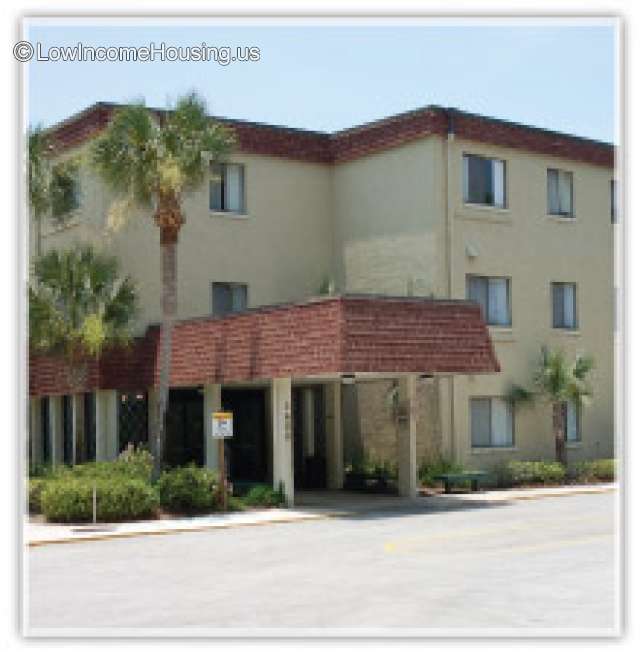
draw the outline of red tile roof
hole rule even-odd
[[[343,296],[316,300],[298,304],[269,306],[222,318],[208,317],[177,322],[173,332],[171,386],[194,386],[209,383],[241,382],[286,377],[333,376],[343,373],[451,373],[474,374],[499,372],[500,368],[479,305],[466,301],[389,298],[374,296]],[[88,361],[85,376],[73,374],[62,357],[31,355],[29,365],[29,395],[59,395],[98,389],[139,390],[159,385],[159,327],[153,326],[129,348],[118,348],[105,352],[99,361]]]
[[[462,138],[610,167],[613,167],[615,150],[611,144],[465,112],[455,109],[432,106],[426,107],[330,134],[319,132],[218,117],[211,117],[235,130],[240,151],[318,163],[344,162],[391,148],[434,134],[444,136],[450,129]],[[103,130],[119,105],[108,103],[98,103],[50,128],[60,150],[75,146]],[[160,114],[164,111],[153,109]]]

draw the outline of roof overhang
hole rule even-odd
[[[500,368],[479,305],[465,301],[349,295],[314,299],[303,303],[268,306],[220,318],[197,318],[177,322],[173,330],[170,386],[197,386],[213,383],[253,383],[281,377],[300,379],[338,378],[344,375],[354,375],[358,378],[392,377],[408,374],[478,374],[499,372]],[[62,356],[32,354],[29,366],[30,395],[59,395],[99,389],[137,390],[158,386],[160,375],[160,329],[152,325],[143,337],[137,338],[127,347],[109,348],[98,360],[88,359],[72,369]]]

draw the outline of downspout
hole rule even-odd
[[[445,256],[447,297],[452,299],[453,293],[453,216],[454,202],[452,197],[453,161],[453,150],[455,135],[454,110],[446,108],[447,128],[445,151]],[[457,451],[455,433],[455,375],[450,375],[449,380],[450,430],[450,451],[451,459],[455,461],[457,457]]]

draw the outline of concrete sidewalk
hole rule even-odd
[[[461,508],[465,503],[471,507],[478,502],[489,504],[591,493],[613,492],[618,488],[617,484],[598,484],[540,488],[480,491],[473,493],[436,494],[409,499],[395,496],[376,495],[341,491],[300,492],[296,494],[297,507],[290,509],[268,509],[202,516],[129,522],[125,523],[77,524],[50,524],[28,520],[24,524],[24,543],[29,546],[121,538],[149,535],[160,535],[237,527],[256,526],[332,518],[345,518],[383,511],[419,512],[445,511],[449,508]]]

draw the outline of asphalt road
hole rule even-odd
[[[113,629],[117,630],[184,628],[184,635],[208,628],[233,628],[237,634],[253,628],[317,628],[381,630],[396,627],[450,632],[536,634],[542,631],[590,633],[616,629],[615,493],[606,493],[488,505],[476,501],[471,508],[438,512],[383,512],[347,518],[108,541],[42,546],[28,551],[27,622],[28,634],[52,633],[57,629]]]

